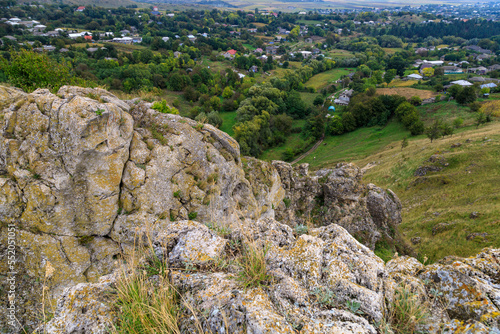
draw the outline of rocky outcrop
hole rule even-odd
[[[114,320],[115,311],[106,291],[113,289],[122,257],[131,255],[138,245],[152,248],[155,256],[171,268],[169,279],[185,300],[194,302],[205,327],[217,333],[225,325],[229,333],[292,333],[299,330],[304,333],[374,333],[399,283],[405,281],[428,294],[431,288],[446,295],[449,301],[440,311],[448,326],[461,325],[467,318],[494,324],[497,305],[497,268],[488,264],[497,258],[495,251],[486,252],[476,259],[457,259],[460,265],[446,263],[423,268],[410,259],[404,271],[396,264],[386,265],[371,251],[378,240],[395,238],[396,225],[401,221],[399,201],[394,193],[361,182],[362,172],[352,164],[344,164],[310,175],[307,164],[293,167],[285,162],[268,163],[240,156],[238,143],[226,134],[211,126],[175,115],[158,113],[150,104],[139,100],[122,101],[105,90],[64,86],[55,95],[41,88],[30,94],[11,88],[0,87],[0,250],[3,257],[0,263],[0,323],[7,323],[10,284],[6,280],[14,275],[17,326],[0,328],[5,334],[21,330],[20,324],[32,330],[43,320],[39,331],[53,333],[102,333]],[[251,243],[265,248],[268,273],[272,278],[266,285],[245,290],[236,278],[238,270],[234,260]],[[456,301],[451,292],[458,284],[445,284],[463,279],[475,292]],[[183,317],[180,324],[184,332],[194,328],[191,317]],[[13,250],[16,261],[7,260],[8,252]],[[474,307],[479,297],[482,306]]]
[[[335,224],[311,230],[311,234],[295,237],[291,228],[267,217],[221,236],[198,222],[186,221],[172,224],[159,240],[166,237],[155,250],[164,261],[175,265],[168,275],[171,283],[179,293],[184,305],[190,305],[179,318],[181,332],[196,332],[199,327],[214,333],[365,333],[375,334],[379,325],[391,311],[400,312],[396,305],[397,293],[403,289],[409,293],[404,301],[409,306],[417,301],[425,307],[427,315],[414,331],[426,333],[496,333],[500,324],[499,300],[500,288],[498,279],[500,250],[488,249],[472,258],[448,258],[427,267],[409,256],[397,257],[385,264],[369,249],[357,241],[343,228]],[[102,313],[109,305],[102,297],[102,291],[109,287],[109,277],[116,281],[116,276],[108,276],[99,283],[80,284],[66,290],[60,299],[55,317],[39,330],[48,329],[56,333],[84,332],[100,333],[100,328],[113,325],[113,309]],[[190,234],[215,239],[214,245],[225,244],[238,240],[243,248],[251,244],[258,244],[266,249],[265,257],[270,280],[260,286],[244,289],[238,278],[238,267],[217,265],[219,258],[230,259],[235,255],[230,246],[222,249],[216,247],[200,249],[200,244],[188,243],[182,237]],[[403,313],[403,320],[411,323],[413,314]],[[82,300],[89,306],[80,318]],[[185,254],[184,261],[176,261],[178,254]],[[105,314],[91,319],[85,314]],[[201,241],[208,238],[196,237]],[[413,309],[406,305],[405,310]]]
[[[372,249],[374,249],[376,242],[383,238],[393,241],[396,237],[396,227],[401,221],[401,203],[395,194],[390,190],[386,191],[372,184],[365,185],[361,181],[363,172],[353,164],[339,164],[333,169],[323,169],[318,171],[313,175],[309,175],[308,164],[303,164],[293,168],[290,164],[279,161],[273,161],[273,165],[279,173],[285,192],[284,201],[277,207],[276,214],[277,219],[292,226],[307,225],[319,226],[328,225],[334,223],[343,227],[357,239]]]

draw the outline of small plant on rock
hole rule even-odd
[[[252,242],[246,245],[243,249],[242,256],[238,259],[237,263],[240,268],[240,270],[237,275],[238,280],[241,282],[244,288],[258,287],[267,284],[273,277],[267,273],[266,255],[269,248],[265,247],[261,247]]]

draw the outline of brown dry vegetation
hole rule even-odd
[[[403,96],[408,99],[412,97],[413,96],[418,96],[422,99],[426,99],[434,97],[438,94],[436,93],[431,91],[405,87],[395,87],[393,88],[378,88],[377,91],[377,95],[399,95]]]

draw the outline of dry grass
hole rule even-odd
[[[487,113],[491,113],[492,116],[496,117],[500,117],[500,100],[495,100],[493,101],[488,101],[483,104],[480,110],[480,112]]]
[[[437,93],[431,91],[405,87],[395,87],[393,88],[378,88],[377,91],[377,95],[399,95],[403,96],[408,99],[412,97],[413,96],[418,96],[422,99],[426,99],[437,96]]]
[[[267,273],[266,254],[268,249],[259,245],[254,242],[247,242],[243,250],[241,257],[237,260],[240,270],[238,273],[238,279],[245,289],[248,288],[256,287],[268,284],[273,277]]]
[[[413,85],[419,82],[416,80],[405,80],[407,81],[399,80],[395,80],[391,82],[391,87],[408,87]]]
[[[465,256],[472,256],[485,247],[498,245],[500,241],[500,168],[500,123],[497,121],[480,127],[461,132],[450,137],[442,138],[430,143],[429,139],[421,137],[410,138],[408,147],[401,149],[401,142],[396,142],[363,159],[355,161],[361,167],[371,163],[375,166],[366,171],[363,181],[373,183],[384,188],[391,188],[402,201],[403,207],[402,213],[403,223],[398,227],[407,241],[418,236],[422,240],[414,247],[421,257],[427,256],[433,262],[448,255]],[[430,165],[429,158],[436,153],[442,155],[449,164],[439,172],[430,172],[422,177],[414,176],[415,171],[419,166]],[[487,233],[486,237],[466,238],[473,233]],[[432,230],[440,223],[450,224],[440,231]],[[479,217],[470,218],[471,212],[479,212]],[[450,148],[455,143],[462,143],[460,147]]]
[[[428,302],[422,300],[422,297],[417,294],[412,292],[411,286],[401,285],[395,291],[393,300],[390,304],[380,327],[381,333],[409,334],[418,333],[419,326],[424,325],[426,323],[430,316],[429,310],[430,306]]]

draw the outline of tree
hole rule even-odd
[[[487,122],[487,115],[481,112],[477,114],[476,121],[476,128],[477,128],[481,125]]]
[[[390,82],[392,82],[392,81],[396,75],[396,70],[394,69],[390,69],[388,70],[387,70],[384,76],[384,82],[386,82],[389,87]]]
[[[33,91],[38,88],[48,88],[56,92],[61,86],[71,83],[75,80],[71,79],[70,66],[65,61],[57,62],[51,59],[45,53],[39,54],[35,52],[22,49],[18,52],[11,52],[11,59],[10,63],[4,65],[4,71],[11,83],[15,86],[19,87],[28,92]]]
[[[412,105],[417,106],[421,105],[422,103],[422,99],[418,96],[412,96],[409,101]]]
[[[222,96],[224,99],[228,99],[232,97],[233,93],[232,89],[230,89],[232,88],[228,86],[226,87],[225,87],[223,91]]]
[[[435,71],[434,68],[424,68],[423,71],[424,76],[427,77],[431,77],[433,76]]]
[[[467,86],[469,87],[465,87],[456,95],[456,100],[459,104],[464,105],[474,102],[476,99],[476,94],[474,88],[471,86]]]
[[[395,69],[398,76],[404,76],[404,72],[406,68],[406,62],[401,56],[397,55],[390,58],[387,64],[387,69]]]
[[[322,105],[324,102],[323,98],[320,95],[316,96],[316,97],[313,102],[313,105],[318,106]]]
[[[435,120],[435,121],[430,127],[426,128],[425,133],[432,143],[432,141],[441,137],[442,129],[441,123],[439,120]]]

